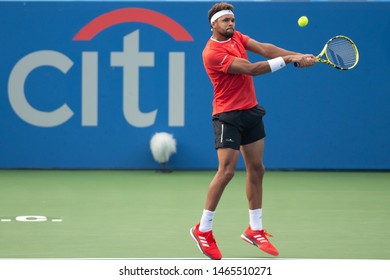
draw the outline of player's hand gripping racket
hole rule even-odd
[[[359,60],[359,55],[357,47],[351,39],[347,37],[342,35],[338,35],[328,40],[320,54],[316,58],[317,62],[321,62],[340,70],[349,70],[355,67]],[[300,63],[294,63],[295,66],[298,67]]]

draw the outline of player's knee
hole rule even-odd
[[[262,178],[264,176],[265,172],[265,166],[262,164],[257,164],[259,165],[252,166],[252,167],[248,169],[248,173],[254,176]]]
[[[259,172],[262,177],[264,176],[266,170],[264,165],[262,163],[261,166],[259,168]]]
[[[235,171],[234,169],[222,169],[219,171],[220,175],[221,176],[222,176],[225,182],[228,182],[234,177]]]
[[[224,175],[225,179],[230,181],[234,176],[235,172],[236,171],[232,170],[228,169],[229,170],[225,170]]]

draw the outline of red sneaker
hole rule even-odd
[[[197,243],[197,245],[201,252],[210,258],[215,260],[219,260],[222,258],[222,254],[220,252],[212,233],[212,231],[204,232],[199,231],[199,222],[197,225],[192,228],[191,227],[190,233],[193,238]]]
[[[263,251],[274,256],[278,256],[279,254],[278,250],[270,243],[267,237],[267,236],[272,237],[272,235],[268,233],[264,230],[252,230],[249,225],[248,227],[245,231],[241,236],[242,239],[250,244],[251,244],[257,247]]]

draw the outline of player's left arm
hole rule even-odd
[[[260,55],[266,58],[271,59],[278,57],[282,57],[286,64],[293,62],[297,62],[300,66],[298,67],[303,68],[311,66],[316,62],[315,56],[311,54],[303,54],[296,52],[290,51],[269,43],[262,43],[250,38],[246,46],[246,50],[250,51]]]
[[[302,55],[299,53],[295,52],[284,49],[272,44],[268,43],[262,43],[250,38],[248,42],[247,41],[246,49],[252,52],[260,55],[266,58],[272,59],[273,58],[281,56],[294,55]]]

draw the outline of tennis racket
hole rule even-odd
[[[355,67],[359,60],[359,55],[358,50],[355,44],[351,39],[347,37],[342,35],[338,35],[328,40],[320,54],[316,58],[317,62],[321,62],[340,70],[349,70]],[[295,66],[298,67],[300,63],[294,63]]]

